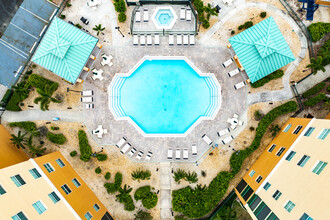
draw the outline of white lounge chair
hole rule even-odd
[[[181,157],[181,149],[179,148],[176,149],[176,155],[175,153],[176,157],[176,160],[179,160]]]
[[[139,151],[139,152],[136,157],[136,159],[140,160],[142,157],[144,153],[143,151]]]
[[[148,46],[152,45],[152,39],[151,35],[147,35],[147,45],[150,45]]]
[[[231,77],[233,77],[234,76],[240,72],[240,70],[241,69],[237,68],[233,70],[229,72],[228,71],[228,76]]]
[[[191,10],[192,9],[187,9],[186,12],[186,19],[187,21],[191,21],[192,14],[190,13],[192,13]]]
[[[217,133],[219,137],[223,136],[229,133],[230,131],[230,129],[228,128],[226,128],[218,132]]]
[[[188,45],[189,41],[188,43],[188,35],[186,34],[184,35],[183,36],[183,43],[184,45]]]
[[[135,152],[137,151],[136,148],[133,147],[127,155],[127,156],[132,157]]]
[[[125,146],[122,148],[120,152],[123,154],[124,154],[128,151],[126,150],[129,150],[131,146],[131,144],[127,142]]]
[[[234,141],[234,137],[231,135],[222,140],[223,145],[224,144],[227,144],[231,142],[233,139]]]
[[[185,15],[186,9],[185,8],[181,8],[180,11],[180,20],[185,20]]]
[[[182,45],[182,35],[177,35],[177,45]]]
[[[94,108],[94,104],[88,103],[90,104],[85,104],[85,108],[88,109],[93,109]]]
[[[138,35],[133,35],[133,45],[138,45]]]
[[[194,35],[189,35],[189,37],[190,45],[194,45],[195,44],[195,40]]]
[[[212,141],[205,133],[203,136],[202,134],[202,138],[208,145],[212,145],[213,142]]]
[[[141,14],[140,10],[137,10],[135,16],[135,22],[140,22],[141,20]]]
[[[233,58],[231,58],[223,63],[222,64],[222,65],[224,68],[229,66],[229,65],[233,63]]]
[[[169,36],[169,44],[171,47],[174,43],[174,37],[171,33]]]
[[[154,42],[155,40],[155,45],[159,45],[159,34],[155,34],[154,38],[155,38]]]
[[[150,161],[151,157],[152,157],[152,153],[153,152],[149,151],[148,152],[145,159],[146,161]]]
[[[169,148],[168,150],[167,159],[172,159],[173,155],[173,151],[172,148]]]
[[[144,22],[148,22],[149,15],[148,14],[148,9],[144,9],[144,17],[143,15],[144,19]]]
[[[144,35],[140,35],[140,45],[143,46],[145,45],[145,36]]]
[[[243,81],[234,85],[234,89],[237,90],[245,86],[246,85],[245,81]]]
[[[188,149],[186,148],[184,149],[183,150],[183,159],[186,160],[188,159]]]
[[[196,143],[193,143],[192,146],[192,155],[197,155],[197,147]]]
[[[93,97],[82,97],[81,100],[82,103],[86,103],[93,102]]]
[[[116,145],[117,148],[121,148],[127,140],[125,137],[122,137],[118,143]]]
[[[239,120],[238,123],[238,125],[242,126],[244,123],[244,121]]]
[[[94,94],[93,90],[85,90],[87,91],[82,91],[81,94],[83,96],[92,96]]]
[[[236,113],[234,113],[233,118],[234,118],[238,119],[239,115]]]

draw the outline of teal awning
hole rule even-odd
[[[90,55],[98,41],[98,39],[86,33],[74,26],[56,17],[55,17],[48,29],[36,51],[32,59],[33,62],[53,72],[68,81],[74,84],[79,76],[85,64],[88,60]]]
[[[234,50],[246,72],[252,83],[264,77],[282,67],[295,60],[295,58],[290,49],[272,16],[266,19],[231,38],[229,40]]]

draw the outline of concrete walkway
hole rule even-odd
[[[171,207],[172,209],[171,198],[171,175],[172,177],[170,163],[160,163],[160,211],[160,215],[161,219],[173,219],[172,214]]]
[[[31,121],[40,120],[47,120],[51,121],[53,117],[60,117],[61,122],[62,121],[73,122],[82,122],[82,111],[75,111],[73,110],[69,111],[64,111],[52,110],[48,111],[34,110],[29,110],[25,111],[16,112],[10,111],[5,111],[3,115],[2,116],[2,120],[9,122]]]

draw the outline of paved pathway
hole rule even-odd
[[[161,219],[173,219],[172,214],[171,207],[172,209],[171,198],[171,175],[172,177],[170,163],[160,163],[160,211],[160,215]]]
[[[10,111],[5,111],[3,115],[2,116],[2,120],[9,122],[29,121],[42,120],[47,120],[51,121],[53,117],[60,117],[61,122],[62,121],[73,122],[82,122],[82,111],[75,111],[73,110],[69,111],[64,111],[52,110],[48,111],[34,110],[29,110],[25,111],[16,112]]]

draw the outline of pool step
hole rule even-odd
[[[125,117],[126,115],[122,108],[120,104],[121,100],[120,95],[120,90],[123,84],[126,79],[125,77],[117,77],[111,89],[111,98],[110,103],[111,101],[111,106],[113,110],[116,115],[116,117]]]

